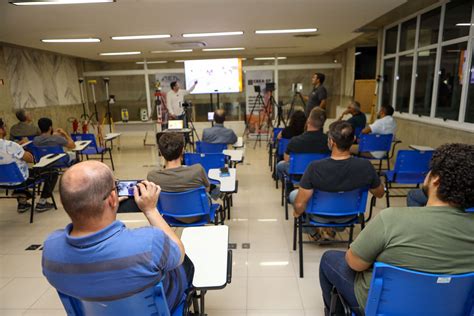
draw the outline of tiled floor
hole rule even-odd
[[[323,315],[323,305],[319,286],[318,273],[319,261],[324,251],[331,248],[309,244],[305,245],[305,279],[298,278],[298,260],[296,252],[292,251],[292,221],[285,221],[284,210],[280,205],[280,191],[276,190],[270,175],[265,145],[254,150],[252,142],[246,151],[245,163],[238,166],[239,193],[234,197],[234,206],[232,210],[232,219],[226,223],[230,228],[230,243],[237,243],[237,248],[233,253],[233,276],[232,283],[222,290],[208,292],[206,309],[209,315],[224,315],[228,316],[247,315]],[[41,250],[24,251],[30,244],[41,244],[47,235],[55,229],[63,228],[69,221],[63,209],[37,214],[33,225],[28,224],[28,214],[17,214],[15,200],[0,200],[0,315],[65,315],[55,291],[41,275]],[[122,147],[120,151],[115,151],[116,176],[123,179],[144,178],[146,174],[158,160],[155,147],[143,147],[140,138],[122,140]],[[124,220],[129,227],[139,227],[147,224],[142,214],[120,214],[119,219]],[[242,243],[250,243],[250,249],[242,250]],[[378,206],[386,206],[382,200]],[[404,202],[400,199],[395,204]]]

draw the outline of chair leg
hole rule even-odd
[[[286,221],[287,220],[289,219],[289,212],[288,207],[289,209],[288,202],[288,195],[289,197],[288,189],[285,182],[284,197],[285,214]]]
[[[390,159],[387,155],[387,161],[386,159],[387,163],[387,170],[391,170],[390,161]]]
[[[367,219],[366,220],[367,222],[371,219],[373,210],[373,206],[374,208],[376,204],[376,198],[377,197],[373,196],[371,198],[369,210],[369,215]]]
[[[233,194],[231,194],[230,197],[230,206],[233,207]]]
[[[303,225],[302,218],[301,215],[298,219],[298,234],[299,254],[299,262],[300,278],[303,278],[304,276],[303,257]]]
[[[362,214],[359,216],[359,220],[361,225],[361,229],[362,231],[365,227],[365,219],[364,214]]]
[[[353,234],[354,226],[353,224],[350,228],[349,236],[348,247],[349,249],[351,242],[352,244],[353,238]]]
[[[294,218],[293,233],[293,251],[296,251],[297,232],[298,227],[297,223],[298,219],[296,218]]]
[[[379,171],[378,169],[379,174],[381,174],[382,168],[382,160],[379,160]]]
[[[57,210],[57,205],[55,200],[54,195],[55,194],[51,193],[51,197],[54,207],[55,210]]]
[[[386,194],[386,198],[387,208],[391,207],[390,206],[390,194],[388,189],[387,187]]]
[[[33,185],[33,189],[32,200],[30,214],[30,224],[33,223],[34,214],[35,202],[36,189],[36,185]]]
[[[114,163],[112,154],[112,150],[111,149],[108,150],[109,152],[110,159],[111,161],[112,168],[113,172],[115,170],[114,167]]]
[[[227,216],[228,220],[230,220],[231,214],[230,216],[231,210],[231,195],[226,197],[227,201],[227,213],[228,211]]]

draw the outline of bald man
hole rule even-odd
[[[203,132],[202,141],[209,143],[230,144],[234,144],[238,140],[237,136],[233,130],[228,128],[224,127],[225,116],[225,112],[223,109],[219,109],[214,112],[214,121],[215,123],[213,127],[204,129]]]
[[[184,247],[179,238],[163,219],[155,207],[161,190],[159,186],[147,181],[140,182],[134,189],[134,200],[147,219],[151,226],[128,230],[123,223],[116,220],[116,214],[119,203],[119,199],[113,174],[106,164],[95,161],[86,161],[73,166],[66,171],[60,181],[60,197],[65,210],[72,222],[63,229],[52,233],[44,243],[43,258],[43,273],[53,287],[65,294],[85,300],[114,300],[126,297],[142,291],[162,281],[170,309],[174,310],[191,284],[194,270],[192,264],[185,255]]]

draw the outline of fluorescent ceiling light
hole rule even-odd
[[[169,61],[147,61],[146,64],[164,64],[168,62]],[[145,64],[145,62],[136,62],[136,64]]]
[[[363,53],[361,52],[355,52],[355,56],[361,55]]]
[[[256,29],[255,34],[277,34],[296,33],[305,33],[316,32],[319,30],[316,28],[310,28],[306,29],[290,29],[270,30],[257,30]]]
[[[260,262],[260,266],[285,266],[289,265],[289,262],[287,261],[269,261],[267,262]]]
[[[182,37],[188,38],[193,37],[204,37],[223,36],[231,36],[242,35],[245,33],[242,31],[235,31],[231,32],[221,32],[201,33],[188,33],[182,34]]]
[[[184,60],[176,60],[173,62],[178,63],[183,63],[186,61]]]
[[[98,38],[77,38],[75,39],[42,39],[41,41],[45,43],[97,43],[102,41]]]
[[[254,60],[275,60],[275,57],[256,57],[258,58],[254,58]],[[277,57],[278,60],[283,60],[287,59],[287,57]]]
[[[474,24],[472,23],[457,23],[456,26],[468,26],[466,27],[474,26]]]
[[[75,4],[82,4],[103,3],[111,3],[116,1],[114,0],[17,0],[15,1],[10,1],[11,4],[18,5],[30,6],[41,5],[54,5]]]
[[[245,50],[245,48],[209,48],[205,49],[202,49],[202,51],[210,52],[215,51],[238,51]]]
[[[101,53],[98,55],[105,56],[112,56],[129,55],[138,55],[142,53],[138,51],[133,51],[131,52],[115,52]]]
[[[111,39],[114,40],[131,40],[150,39],[156,39],[169,38],[172,36],[169,34],[163,34],[159,35],[146,35],[128,36],[112,36]]]
[[[191,49],[183,49],[181,50],[175,50],[159,51],[152,51],[149,53],[184,53],[193,52],[193,50]]]

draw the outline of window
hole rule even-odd
[[[403,23],[402,23],[401,27],[400,42],[400,48],[399,50],[400,52],[413,49],[414,47],[415,42],[416,30],[417,19],[415,18]]]
[[[469,35],[470,25],[471,21],[472,5],[472,0],[456,0],[450,2],[446,4],[446,9],[444,22],[443,41],[445,41]]]
[[[383,75],[382,96],[382,104],[391,105],[392,103],[393,84],[395,65],[395,60],[396,59],[393,58],[385,60],[384,65]]]
[[[391,54],[396,53],[397,42],[398,26],[396,26],[392,28],[387,30],[385,36],[385,54]]]
[[[431,109],[431,102],[433,89],[435,65],[436,63],[436,49],[427,50],[418,52],[417,67],[415,78],[415,87],[414,104],[413,113],[420,115],[429,116]]]
[[[467,55],[467,42],[463,42],[457,44],[445,46],[442,48],[440,69],[439,74],[438,93],[436,111],[436,117],[445,119],[458,120],[460,101],[462,89],[462,75],[467,63],[466,57]]]
[[[471,65],[469,83],[468,97],[466,107],[465,118],[465,122],[467,122],[474,123],[474,46],[472,51],[471,58]]]
[[[441,7],[439,7],[422,15],[421,16],[419,35],[419,42],[418,46],[421,47],[437,43],[438,42],[438,38],[440,21]]]
[[[395,105],[395,110],[402,112],[408,112],[410,99],[411,81],[412,76],[413,60],[413,53],[408,55],[402,56],[399,57],[399,62],[397,80],[396,107]]]

